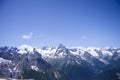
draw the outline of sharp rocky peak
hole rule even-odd
[[[58,47],[65,47],[65,44],[64,46],[62,43],[58,45],[60,46]]]
[[[69,51],[63,44],[60,44],[56,50],[55,54],[53,55],[58,58],[65,57],[68,55],[69,55],[70,52]]]

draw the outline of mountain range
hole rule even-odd
[[[45,80],[119,80],[120,78],[120,48],[111,48],[113,47],[108,48],[104,48],[88,47],[67,47],[62,44],[61,44],[57,47],[49,47],[35,48],[31,46],[26,45],[22,45],[18,47],[7,47],[9,46],[0,47],[0,74],[2,77],[3,78],[7,78],[14,79],[12,78],[22,79],[26,79]]]

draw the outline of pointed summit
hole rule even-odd
[[[33,47],[29,45],[24,44],[20,46],[18,46],[18,49],[27,51],[32,52],[33,52]]]
[[[58,48],[56,49],[66,49],[66,48],[63,44],[59,44]]]
[[[41,58],[41,55],[34,47],[33,52],[34,56],[36,59]]]
[[[62,44],[60,44],[57,49],[55,53],[55,56],[59,57],[57,58],[64,57],[69,53],[69,52],[67,48]]]

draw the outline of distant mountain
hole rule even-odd
[[[0,73],[8,77],[13,78],[33,78],[37,80],[66,80],[66,76],[69,80],[119,80],[120,78],[120,48],[105,48],[87,47],[88,48],[82,47],[74,47],[68,48],[66,47],[62,44],[61,44],[57,47],[52,47],[34,48],[32,47],[27,45],[23,45],[18,47],[0,47]],[[37,79],[40,78],[42,79]]]
[[[34,48],[32,52],[28,50],[26,49],[28,48],[22,49],[21,49],[10,47],[12,48],[8,47],[0,47],[0,75],[2,76],[6,76],[4,77],[15,79],[13,78],[18,79],[28,79],[43,80],[67,80],[67,79],[63,73],[61,71],[57,70],[51,66],[51,65],[41,58],[41,54],[37,52],[35,48]],[[25,53],[20,53],[20,52],[24,52]]]
[[[65,73],[69,79],[70,80],[118,80],[119,78],[118,74],[120,74],[120,56],[120,48],[104,48],[88,47],[86,48],[82,47],[78,47],[66,48],[64,45],[60,44],[57,48],[51,47],[47,47],[43,49],[38,49],[38,53],[39,51],[43,56],[44,59],[53,66],[58,69]],[[114,72],[114,73],[111,72],[115,71]],[[112,78],[110,77],[113,76]]]

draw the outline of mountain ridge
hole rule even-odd
[[[0,74],[2,74],[2,75],[12,79],[28,79],[43,80],[67,80],[67,79],[64,74],[60,71],[54,68],[48,63],[46,61],[42,59],[41,54],[37,52],[35,48],[33,48],[33,52],[25,48],[24,51],[23,50],[22,48],[22,53],[23,51],[24,53],[25,54],[21,53],[20,49],[11,47],[0,47]]]
[[[9,57],[4,54],[5,55],[1,54],[0,55],[1,58],[10,60],[12,59],[17,62],[17,59],[19,59],[19,56],[22,55],[28,55],[25,57],[30,57],[28,56],[32,55],[36,58],[38,58],[40,57],[45,61],[51,65],[52,65],[52,67],[58,70],[59,70],[65,74],[69,80],[75,80],[73,79],[80,80],[95,80],[106,79],[106,77],[106,76],[108,77],[107,79],[111,80],[115,80],[119,78],[116,77],[120,77],[117,75],[120,73],[119,68],[120,70],[120,62],[119,64],[120,58],[120,48],[110,48],[112,47],[105,49],[107,48],[86,47],[88,48],[83,47],[71,48],[66,47],[62,44],[61,44],[57,47],[48,47],[38,48],[34,48],[31,46],[25,45],[18,47],[0,47],[0,54],[1,52],[1,51],[6,52],[8,52]],[[34,66],[28,64],[30,66],[31,66],[32,70],[38,70],[37,66],[33,65]],[[14,59],[10,56],[14,54],[15,58]],[[116,78],[111,78],[110,75],[116,76],[114,77]],[[25,62],[29,61],[30,60],[26,60],[22,61]],[[21,55],[19,55],[15,53],[19,53]],[[92,75],[88,75],[89,72]],[[21,65],[24,64],[24,63],[21,63]],[[114,71],[114,74],[111,73]],[[102,76],[106,74],[107,75],[105,76]],[[29,64],[32,64],[32,60],[31,63]],[[25,65],[27,64],[26,62],[25,64]],[[79,75],[74,75],[77,74]],[[100,77],[101,76],[103,77]],[[87,77],[89,78],[86,78]]]

